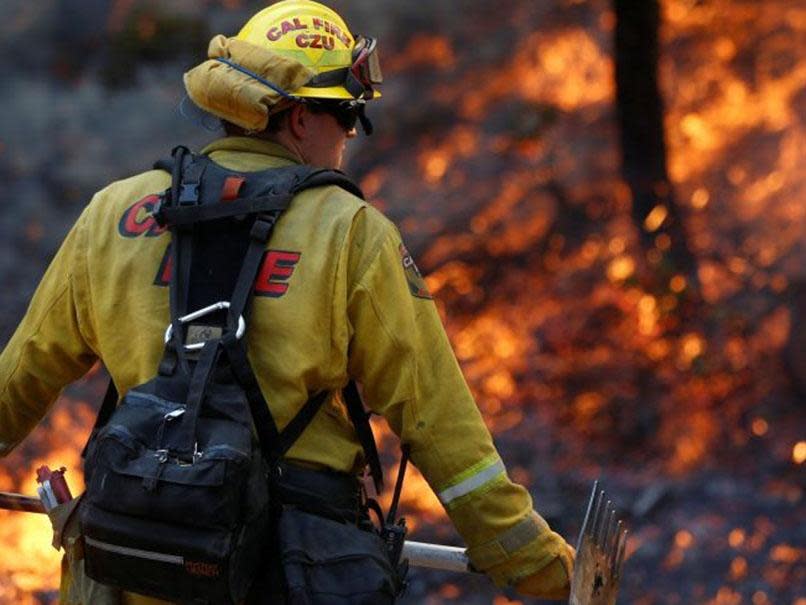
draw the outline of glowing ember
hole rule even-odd
[[[694,359],[701,355],[705,349],[705,343],[701,336],[697,334],[691,333],[686,335],[685,335],[681,343],[681,350],[680,359],[683,367],[688,367]]]
[[[744,543],[746,535],[744,529],[736,528],[730,532],[729,537],[729,543],[732,548],[737,549]]]
[[[802,561],[806,553],[806,549],[793,547],[785,544],[779,544],[772,548],[770,552],[770,560],[778,562],[787,562],[794,563],[798,561]]]
[[[686,278],[681,275],[677,275],[672,278],[670,282],[669,287],[672,292],[679,293],[683,292],[687,286],[687,282]]]
[[[769,429],[769,425],[765,419],[761,418],[755,418],[752,422],[752,430],[753,434],[760,437],[765,435]]]
[[[747,575],[748,567],[747,560],[743,557],[737,557],[731,562],[730,571],[730,575],[733,580],[739,580],[743,578]]]
[[[694,537],[690,532],[685,530],[681,530],[676,534],[675,539],[675,545],[680,548],[685,550],[691,547],[694,543]]]
[[[644,224],[645,229],[650,232],[653,232],[660,228],[668,216],[668,208],[662,205],[654,206],[654,208],[646,218]]]
[[[697,209],[701,209],[705,208],[710,200],[710,195],[708,191],[704,188],[698,188],[692,193],[691,200],[691,206]]]
[[[657,302],[655,298],[649,295],[646,295],[641,298],[638,306],[639,310],[639,329],[642,334],[651,335],[655,329],[657,321]]]
[[[766,594],[762,591],[756,591],[752,597],[752,601],[753,605],[771,605],[771,602]],[[797,603],[796,601],[796,605],[800,605]]]
[[[718,592],[714,600],[708,601],[707,605],[740,605],[742,598],[741,594],[729,587],[721,587]]]
[[[793,447],[792,456],[793,461],[797,464],[803,464],[806,460],[806,441],[800,441]]]
[[[461,595],[461,591],[459,587],[454,584],[447,583],[442,586],[439,592],[441,597],[452,600],[457,598]]]
[[[609,265],[607,270],[608,278],[612,281],[621,281],[625,280],[631,276],[635,269],[635,263],[631,257],[626,255],[622,255],[615,258]]]

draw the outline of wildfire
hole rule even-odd
[[[35,469],[42,465],[57,468],[63,466],[67,468],[65,476],[74,494],[82,493],[83,487],[80,453],[94,417],[94,411],[86,404],[62,399],[49,417],[47,424],[33,433],[24,447],[24,452],[15,453],[0,466],[0,491],[36,494]],[[0,578],[0,603],[31,605],[38,603],[32,595],[37,591],[54,590],[57,586],[59,564],[62,554],[51,547],[53,531],[45,515],[0,511],[0,568],[5,572]]]
[[[442,70],[452,69],[457,61],[454,49],[450,41],[443,36],[429,35],[420,33],[412,36],[403,52],[397,53],[388,58],[384,57],[384,70],[393,73],[417,67],[428,66],[435,66]]]
[[[806,10],[790,1],[663,0],[661,79],[672,189],[697,261],[691,273],[676,268],[663,276],[665,287],[648,287],[640,277],[669,251],[672,241],[661,231],[671,218],[672,202],[659,200],[641,225],[632,223],[630,191],[619,177],[611,37],[614,18],[608,3],[563,2],[563,8],[591,3],[595,18],[585,26],[553,21],[507,40],[507,52],[485,64],[486,39],[469,52],[458,35],[414,34],[384,66],[400,82],[411,76],[418,85],[402,114],[438,115],[423,132],[407,132],[409,121],[378,149],[402,145],[412,161],[370,162],[360,184],[378,206],[402,217],[402,230],[420,246],[420,261],[469,384],[494,433],[546,429],[563,445],[563,463],[582,475],[600,467],[589,451],[601,442],[629,457],[654,460],[647,472],[682,476],[736,446],[777,441],[776,460],[797,471],[806,461],[806,444],[801,435],[782,437],[782,419],[757,405],[775,396],[781,373],[778,360],[799,318],[779,299],[802,274],[803,235],[806,231],[806,172],[802,169],[806,135],[802,119],[806,65],[795,53],[806,31]],[[771,588],[753,589],[752,605],[772,604],[771,589],[786,585],[803,551],[776,536],[773,522],[761,516],[744,525],[734,521],[718,530],[722,548],[729,553],[723,570],[725,585],[699,599],[715,605],[748,602],[734,584],[755,576]],[[0,513],[0,603],[33,603],[33,591],[54,589],[59,555],[49,547],[49,526],[43,516]],[[79,491],[79,454],[93,415],[85,404],[63,401],[55,407],[47,437],[40,432],[26,451],[37,454],[15,470],[20,456],[0,467],[0,490],[34,492],[32,470],[39,464],[66,465],[73,492]],[[408,473],[402,502],[412,526],[444,527],[445,513],[422,476],[414,468]],[[696,528],[671,528],[662,566],[671,571],[692,562],[706,543],[708,522]],[[803,489],[783,481],[763,485],[764,492],[797,503]],[[108,27],[117,28],[135,5],[130,0],[115,0]],[[703,297],[693,320],[678,317],[694,289]],[[660,536],[654,525],[635,537],[627,556]],[[515,465],[512,475],[525,483],[536,479],[534,469]],[[462,594],[455,584],[444,584],[440,596],[454,600]],[[638,242],[640,230],[652,234],[654,246],[645,251]],[[78,436],[54,449],[53,435]],[[375,431],[388,444],[393,442],[383,423]],[[240,7],[240,0],[221,0],[228,9]],[[154,30],[144,21],[140,34]],[[516,603],[497,596],[495,603]]]

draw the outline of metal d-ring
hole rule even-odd
[[[230,303],[227,301],[220,301],[218,302],[178,318],[178,323],[186,323],[193,320],[216,311],[230,308]],[[245,331],[245,321],[242,314],[238,319],[238,326],[236,332],[236,338],[240,339],[243,335]],[[164,341],[166,344],[171,340],[173,331],[173,325],[171,322],[168,326],[165,332]],[[189,351],[202,349],[205,343],[199,343],[187,344],[183,347]]]

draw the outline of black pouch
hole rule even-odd
[[[394,603],[402,587],[402,581],[390,560],[385,543],[375,531],[367,531],[353,524],[343,523],[288,507],[282,510],[278,523],[279,559],[285,576],[287,605],[384,605]]]
[[[203,409],[189,432],[196,437],[197,450],[189,460],[174,458],[165,444],[173,442],[185,429],[182,423],[192,412],[175,394],[181,379],[158,377],[129,391],[104,428],[90,441],[86,460],[87,492],[81,506],[81,529],[84,536],[85,571],[96,582],[159,598],[180,602],[236,604],[245,596],[252,581],[268,526],[269,503],[265,463],[253,439],[248,407],[241,389],[233,384],[210,384]]]

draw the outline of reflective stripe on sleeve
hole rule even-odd
[[[452,481],[453,485],[439,492],[438,496],[443,505],[447,507],[454,501],[475,491],[487,485],[506,473],[505,465],[498,456],[487,459],[456,476]]]

